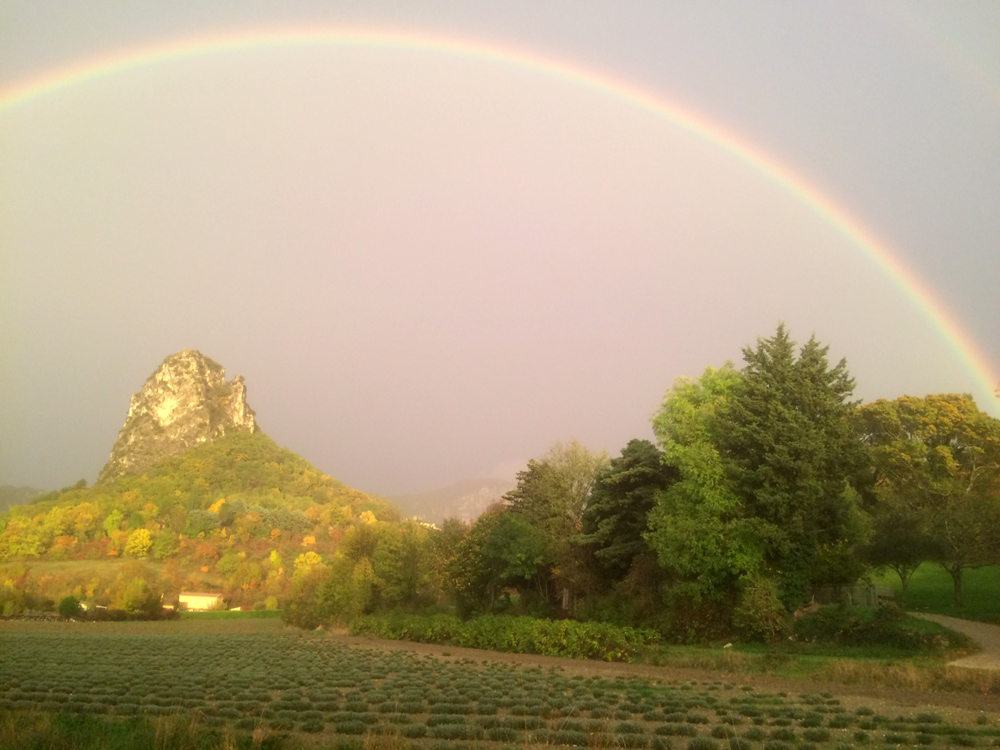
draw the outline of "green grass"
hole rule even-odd
[[[989,566],[965,571],[963,578],[964,607],[957,607],[954,600],[954,586],[950,576],[939,564],[927,562],[921,565],[912,576],[907,593],[907,609],[914,612],[923,612],[947,615],[965,619],[1000,623],[1000,566]],[[898,576],[893,571],[887,571],[874,579],[874,583],[892,586],[898,599],[903,589]]]

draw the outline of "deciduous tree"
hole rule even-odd
[[[956,605],[963,605],[962,578],[966,568],[996,563],[1000,555],[1000,421],[980,411],[970,396],[962,394],[939,394],[920,398],[905,396],[892,401],[880,400],[862,407],[863,432],[875,464],[877,506],[874,514],[906,518],[905,524],[883,526],[881,545],[899,548],[901,533],[915,536],[923,553],[942,564],[953,578]],[[917,560],[903,556],[904,564],[913,564]]]

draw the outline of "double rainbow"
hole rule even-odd
[[[1000,378],[992,372],[986,357],[927,285],[905,265],[895,252],[816,187],[758,147],[684,106],[630,83],[580,65],[517,48],[423,32],[402,31],[356,27],[323,27],[243,30],[161,41],[68,65],[28,79],[0,92],[0,115],[27,102],[96,79],[173,61],[239,51],[289,47],[332,46],[377,49],[398,49],[481,60],[522,69],[592,91],[646,111],[718,147],[787,192],[866,254],[874,265],[893,280],[934,329],[944,337],[972,377],[979,406],[995,412],[994,385]]]

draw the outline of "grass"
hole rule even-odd
[[[939,668],[968,645],[968,639],[938,624],[918,618],[906,618],[905,627],[914,631],[938,637],[942,646],[938,651],[916,652],[888,646],[849,646],[826,643],[789,642],[771,645],[755,644],[737,644],[725,649],[694,646],[651,646],[642,651],[638,660],[658,666],[704,669],[731,673],[764,674],[797,678],[810,678],[830,673],[831,665],[840,662],[862,662],[891,665],[905,664],[918,670]]]
[[[940,614],[978,621],[1000,623],[1000,566],[990,566],[965,570],[963,577],[964,607],[958,607],[954,600],[954,586],[950,575],[939,564],[927,562],[921,565],[912,576],[907,593],[907,609],[911,611]],[[887,571],[874,579],[875,583],[892,587],[898,599],[901,595],[902,587],[898,576],[892,571]]]

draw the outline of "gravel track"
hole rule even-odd
[[[917,616],[937,623],[969,637],[979,645],[982,650],[978,653],[950,662],[949,666],[978,669],[993,670],[1000,670],[1000,625],[965,620],[948,616],[935,614],[913,613]]]

